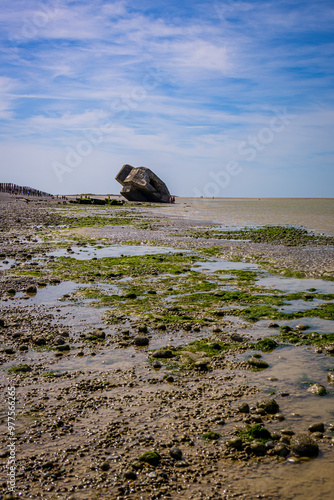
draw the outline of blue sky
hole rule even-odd
[[[174,194],[184,196],[256,196],[333,197],[334,103],[334,2],[330,1],[181,1],[143,0],[139,1],[67,0],[1,1],[0,18],[1,65],[0,84],[0,129],[1,181],[33,186],[54,193],[118,193],[120,188],[114,178],[123,163],[148,166],[163,179]]]

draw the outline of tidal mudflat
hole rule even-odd
[[[332,473],[334,462],[334,377],[333,364],[334,342],[334,251],[332,235],[310,233],[301,228],[275,225],[234,231],[225,236],[219,223],[174,216],[169,207],[153,205],[90,206],[44,201],[26,201],[8,197],[1,202],[0,263],[0,322],[2,407],[1,434],[1,479],[4,498],[12,498],[7,492],[8,435],[7,422],[7,386],[16,386],[16,498],[83,499],[193,499],[265,498],[270,499],[332,499]]]

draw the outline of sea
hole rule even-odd
[[[235,229],[252,226],[273,225],[290,225],[304,228],[317,234],[334,235],[334,198],[213,198],[189,198],[177,197],[175,204],[164,206],[162,214],[167,212],[173,216],[218,223],[228,228]]]

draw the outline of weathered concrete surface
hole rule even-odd
[[[123,187],[121,193],[128,201],[160,202],[169,203],[171,196],[167,187],[161,179],[149,169],[145,167],[139,167],[135,168],[127,164],[121,168],[121,169],[115,178]]]

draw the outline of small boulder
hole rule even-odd
[[[233,333],[230,338],[232,339],[230,340],[241,343],[244,342],[244,337],[241,335],[237,333]]]
[[[158,465],[160,463],[161,457],[157,452],[150,451],[145,453],[139,457],[139,461],[142,462],[147,463],[154,466]]]
[[[137,479],[137,475],[136,472],[129,470],[124,472],[124,478],[128,480],[135,480]]]
[[[165,359],[172,358],[173,356],[173,355],[172,351],[168,350],[157,350],[159,351],[155,351],[152,355],[154,358]]]
[[[250,446],[252,453],[253,453],[258,456],[262,456],[266,454],[266,448],[264,444],[258,441],[253,441]]]
[[[149,343],[149,339],[147,337],[143,336],[136,336],[133,341],[136,346],[147,346]]]
[[[257,407],[259,408],[263,408],[266,413],[271,414],[276,414],[279,410],[279,406],[277,402],[273,399],[267,398],[257,402]]]
[[[309,329],[309,326],[304,324],[299,324],[295,326],[295,329],[299,331],[303,331]]]
[[[248,359],[248,364],[254,368],[259,369],[264,369],[269,367],[268,363],[267,363],[261,359],[254,357],[250,357],[252,358]]]
[[[31,285],[27,287],[26,292],[28,294],[36,294],[37,292],[37,287],[35,285]]]
[[[175,460],[181,460],[182,458],[182,452],[178,447],[174,447],[170,449],[170,456]]]
[[[245,414],[249,413],[250,409],[248,404],[244,402],[239,405],[238,410],[241,413],[245,413]]]
[[[283,443],[279,442],[281,443],[278,443],[274,446],[273,451],[275,454],[281,457],[285,457],[289,454],[289,450],[287,446]]]
[[[291,448],[291,452],[295,455],[303,457],[313,457],[317,456],[319,452],[319,448],[317,443],[310,436],[306,434],[297,434],[291,438],[290,444]]]
[[[309,426],[308,428],[309,432],[313,433],[320,432],[318,433],[323,433],[325,429],[324,423],[320,422],[319,423],[315,423]]]
[[[201,371],[208,371],[209,367],[208,365],[208,361],[206,360],[199,360],[195,362],[194,367],[196,370]]]
[[[328,372],[327,377],[327,381],[330,385],[334,385],[334,372]]]
[[[309,392],[315,395],[321,396],[325,396],[327,393],[325,387],[318,383],[311,385],[307,390],[307,392]]]
[[[239,450],[242,449],[243,444],[241,438],[237,437],[232,437],[227,443],[228,447]]]

